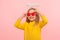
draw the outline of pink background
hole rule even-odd
[[[36,0],[38,1],[32,0],[0,0],[0,40],[23,40],[24,36],[24,31],[22,30],[20,30],[14,27],[14,24],[18,17],[19,17],[24,13],[26,12],[28,8],[32,7],[36,7],[34,8],[39,9],[40,12],[41,10],[41,13],[45,14],[48,20],[48,24],[43,28],[42,27],[42,32],[40,33],[42,33],[41,37],[42,35],[42,40],[60,40],[60,24],[59,26],[60,22],[60,1],[58,0]],[[31,5],[32,4],[34,5]],[[36,4],[36,5],[35,6],[35,4]]]

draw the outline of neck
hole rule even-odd
[[[29,21],[32,22],[36,22],[34,21]]]

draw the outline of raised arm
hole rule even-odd
[[[41,22],[40,20],[40,24],[41,28],[45,25],[46,25],[48,21],[47,20],[46,16],[41,14],[42,13],[39,14],[42,20]]]
[[[25,23],[21,23],[21,20],[25,17],[25,13],[23,16],[18,18],[15,23],[14,25],[16,28],[24,30]]]

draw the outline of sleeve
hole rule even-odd
[[[44,15],[41,16],[42,20],[42,21],[39,22],[41,28],[44,28],[42,27],[46,25],[48,21]]]
[[[21,20],[19,19],[18,18],[14,25],[16,28],[24,30],[25,24],[26,23],[21,23]]]

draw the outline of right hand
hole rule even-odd
[[[27,17],[27,14],[26,13],[24,14],[20,17],[18,18],[23,19],[25,17]]]
[[[26,17],[27,16],[26,12],[25,15],[24,13],[22,17]]]

